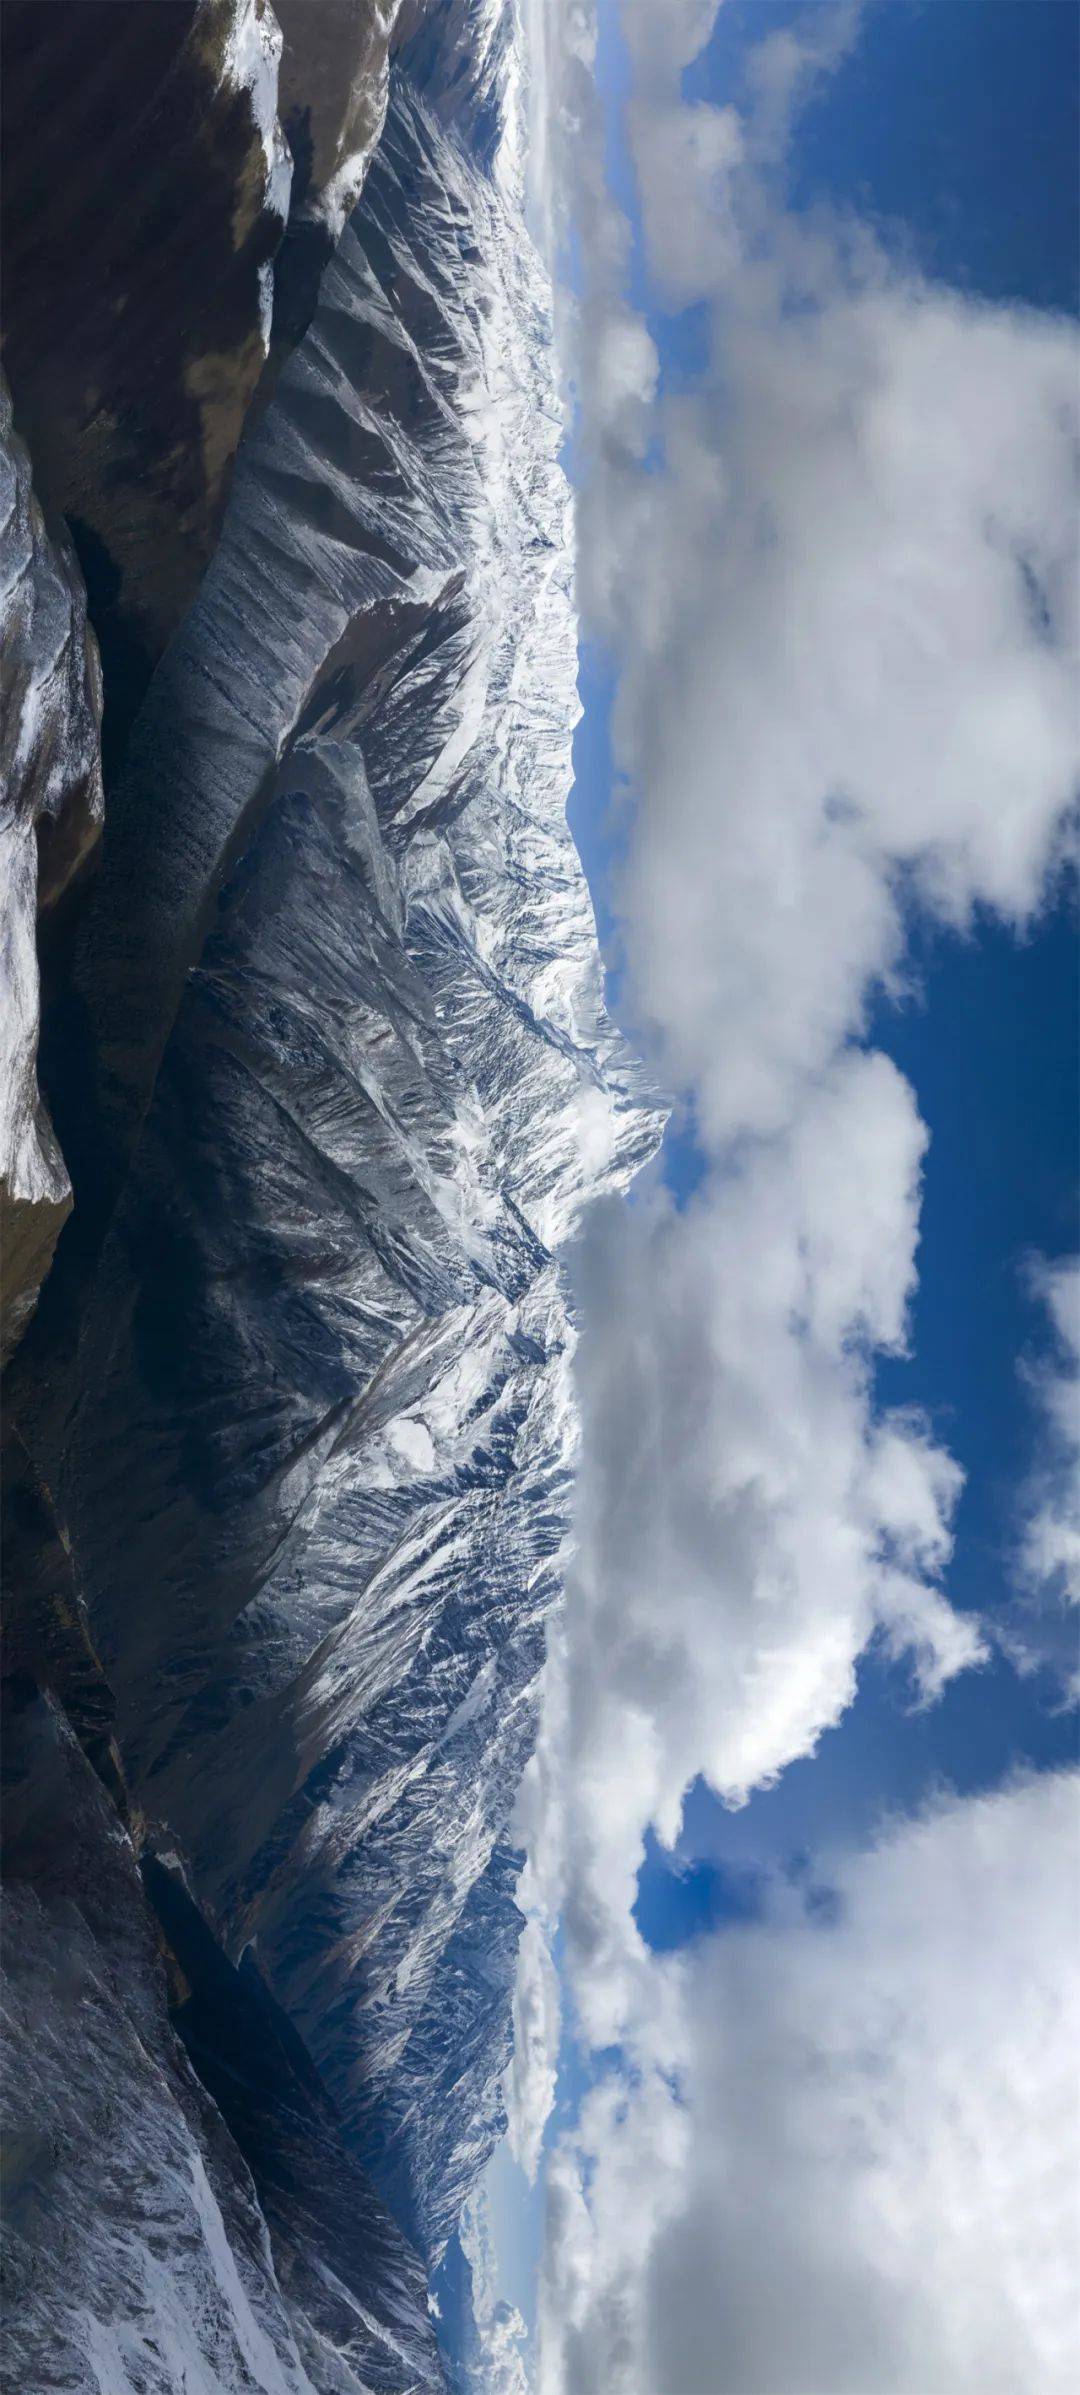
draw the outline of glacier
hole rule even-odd
[[[89,1881],[115,1879],[123,1932],[104,2067],[127,2084],[133,2040],[172,2090],[145,2181],[160,2190],[165,2234],[139,2229],[133,2288],[118,2296],[116,2217],[93,2218],[97,2312],[86,2272],[65,2278],[58,2228],[22,2270],[15,2334],[37,2369],[62,2334],[71,2389],[159,2388],[145,2315],[178,2302],[149,2283],[156,2240],[196,2254],[199,2304],[183,2312],[205,2386],[407,2391],[443,2383],[425,2291],[502,2130],[517,1940],[513,1799],[535,1738],[546,1623],[562,1594],[576,1434],[566,1249],[585,1204],[628,1181],[657,1144],[661,1112],[607,1015],[591,902],[565,818],[577,708],[572,523],[546,275],[526,233],[498,109],[514,79],[513,10],[448,4],[378,15],[391,73],[365,51],[363,192],[318,274],[310,324],[282,345],[241,438],[216,546],[138,701],[107,787],[101,856],[68,932],[41,1069],[75,1204],[5,1386],[21,1527],[11,1558],[15,1717],[61,1748],[49,1802],[95,1825]],[[100,1979],[113,1930],[64,1883],[73,1938]],[[301,203],[328,251],[335,209],[307,184]],[[322,147],[330,185],[353,140],[348,113]],[[87,2099],[76,2050],[64,2128]],[[277,136],[264,125],[265,178],[274,181]]]

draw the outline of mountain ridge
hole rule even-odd
[[[564,1245],[593,1195],[623,1185],[656,1144],[660,1113],[605,1012],[591,903],[565,819],[577,701],[571,522],[545,278],[488,139],[506,51],[487,7],[473,95],[456,130],[447,101],[471,12],[447,8],[423,37],[404,20],[384,131],[303,333],[244,432],[214,558],[154,672],[107,795],[105,849],[74,929],[49,1094],[76,1206],[9,1381],[18,1428],[69,1558],[138,1849],[170,1955],[173,2019],[253,2174],[277,2278],[259,2297],[319,2389],[440,2384],[422,2290],[504,2125],[520,1862],[507,1828],[535,1731],[547,1616],[560,1599],[576,1432]],[[370,2299],[319,2277],[361,2173],[405,2240]],[[315,2075],[268,2116],[264,2092],[238,2096],[222,2059],[242,2017],[288,2024]],[[298,2121],[341,2156],[316,2229]],[[370,2227],[370,2253],[391,2254],[390,2230]]]

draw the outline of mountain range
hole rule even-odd
[[[466,2336],[441,2355],[428,2290],[503,2127],[517,1936],[514,1795],[535,1737],[546,1622],[561,1598],[576,1435],[566,1248],[586,1203],[630,1178],[657,1142],[660,1113],[606,1015],[592,907],[565,819],[577,709],[572,527],[546,273],[523,222],[513,115],[520,71],[514,10],[485,0],[266,7],[253,0],[34,9],[15,0],[8,15],[5,357],[15,413],[5,432],[8,915],[2,1110],[9,1358],[5,1388],[7,2233],[6,2366],[13,2389],[152,2395],[180,2388],[395,2395],[464,2382]]]

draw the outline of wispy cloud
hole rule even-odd
[[[459,2226],[459,2238],[472,2276],[472,2311],[477,2350],[469,2357],[474,2382],[487,2395],[529,2395],[529,2381],[525,2356],[527,2327],[518,2309],[498,2293],[499,2274],[485,2190],[482,2183],[468,2199]]]
[[[1018,1603],[1003,1633],[1003,1643],[1021,1670],[1048,1669],[1057,1676],[1067,1700],[1080,1701],[1080,1317],[1080,1257],[1033,1259],[1028,1268],[1029,1289],[1045,1324],[1044,1346],[1037,1359],[1025,1359],[1022,1368],[1033,1402],[1038,1429],[1039,1453],[1020,1500],[1021,1527],[1015,1557]]]
[[[548,1941],[550,1917],[539,1910],[528,1915],[519,1950],[513,2007],[514,2046],[507,2087],[511,2151],[530,2182],[536,2179],[545,2127],[554,2101],[557,2079],[556,2065],[561,2031],[561,2009],[558,1977]]]

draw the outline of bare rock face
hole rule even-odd
[[[113,1734],[115,1699],[96,1652],[69,1544],[59,1526],[50,1495],[37,1476],[15,1427],[5,1420],[0,1445],[2,1484],[3,1538],[0,1563],[3,1609],[3,1677],[47,1692],[62,1709],[66,1723],[110,1797],[123,1826],[131,1826],[128,1794]]]
[[[294,160],[292,214],[322,219],[335,238],[358,199],[367,167],[385,121],[389,89],[388,52],[401,0],[274,0],[283,40],[279,79],[279,114]]]
[[[273,340],[275,369],[310,321],[322,271],[358,194],[386,114],[389,44],[400,0],[145,0],[5,0],[2,177],[4,186],[3,346],[19,426],[32,451],[37,487],[50,524],[66,516],[74,537],[106,666],[106,770],[111,775],[154,664],[197,589],[216,543],[238,442]]]
[[[82,566],[106,671],[106,770],[121,753],[133,713],[166,640],[193,596],[216,542],[237,442],[267,352],[273,263],[288,209],[290,159],[275,115],[280,34],[267,0],[49,0],[5,0],[2,140],[4,357],[20,431],[32,452],[36,488],[50,526],[66,517]]]
[[[322,274],[359,195],[385,120],[389,87],[389,48],[401,0],[278,0],[276,12],[284,36],[279,75],[279,111],[294,163],[289,219],[275,265],[271,354],[260,392],[260,405],[270,396],[283,362],[302,337],[314,313]]]
[[[38,909],[54,905],[97,841],[102,811],[99,735],[101,684],[95,639],[88,629],[83,583],[67,544],[49,539],[32,489],[29,458],[12,431],[10,399],[0,376],[0,1234],[3,1256],[3,1360],[15,1346],[33,1310],[71,1199],[69,1180],[36,1079],[39,1021]]]

